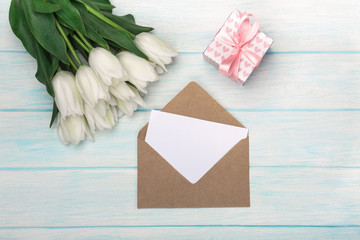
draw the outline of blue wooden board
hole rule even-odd
[[[145,99],[147,107],[138,110],[132,118],[123,117],[115,129],[97,135],[95,143],[87,142],[77,147],[65,147],[59,142],[55,129],[48,129],[52,103],[43,86],[34,79],[36,64],[12,33],[8,23],[8,11],[10,0],[4,0],[0,6],[0,167],[0,239],[360,239],[360,26],[360,2],[356,0],[339,1],[335,0],[313,1],[251,0],[191,0],[177,1],[141,0],[137,1],[123,0],[112,1],[118,14],[133,13],[140,24],[153,26],[157,35],[165,39],[180,52],[173,65],[169,66],[169,73],[162,75],[160,81],[152,83]],[[251,208],[179,209],[136,209],[136,134],[148,120],[150,109],[160,109],[190,81],[196,81],[250,130],[250,172]],[[243,88],[219,73],[214,67],[203,61],[202,52],[231,11],[236,8],[250,12],[258,17],[262,31],[275,40],[273,46]]]

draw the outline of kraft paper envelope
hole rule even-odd
[[[182,208],[205,207],[250,207],[249,174],[249,138],[248,136],[237,143],[213,166],[198,180],[192,181],[186,178],[145,141],[148,128],[148,123],[140,131],[138,135],[138,208]],[[196,82],[191,82],[160,111],[217,123],[230,125],[243,128],[244,126],[239,122],[219,104],[204,90]]]

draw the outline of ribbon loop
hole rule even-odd
[[[244,13],[242,14],[239,10],[240,21],[236,30],[236,34],[231,34],[226,31],[221,31],[217,34],[216,38],[220,41],[232,47],[230,55],[226,58],[222,60],[219,66],[219,71],[224,74],[231,77],[232,80],[237,79],[239,71],[239,67],[240,61],[242,55],[246,57],[253,65],[257,65],[261,58],[257,54],[244,47],[255,37],[259,30],[259,22],[252,14]],[[251,24],[249,18],[251,17],[255,18],[255,22]]]

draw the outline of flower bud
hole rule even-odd
[[[64,117],[58,116],[58,124],[57,129],[58,135],[60,139],[64,145],[68,145],[71,143],[77,145],[87,137],[93,141],[93,137],[89,130],[85,119],[84,116],[74,115],[76,116],[68,116]]]
[[[163,40],[149,33],[144,32],[139,34],[135,38],[134,42],[139,49],[148,56],[150,60],[160,66],[163,70],[167,71],[165,65],[166,64],[170,64],[172,61],[172,57],[173,57],[177,56],[177,52],[168,44]]]
[[[58,108],[63,118],[67,116],[83,115],[83,102],[81,97],[77,89],[74,76],[71,72],[65,71],[61,71],[56,73],[52,80],[52,83],[55,94],[55,101]]]
[[[99,79],[101,79],[104,84],[108,86],[117,85],[121,81],[125,81],[126,78],[123,72],[123,69],[118,59],[109,51],[105,49],[100,47],[96,47],[90,51],[89,56],[89,62],[90,66]]]

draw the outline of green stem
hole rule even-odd
[[[79,36],[83,43],[85,43],[85,44],[88,48],[90,52],[93,48],[93,47],[89,41],[82,35],[80,31],[76,30],[77,35]]]
[[[112,26],[126,33],[131,39],[135,39],[135,35],[131,33],[111,20],[106,17],[102,14],[94,9],[88,5],[86,3],[82,2],[85,6],[88,12],[89,12],[95,16],[111,26]]]
[[[55,20],[56,26],[59,31],[60,34],[63,38],[72,55],[73,55],[79,66],[83,65],[82,64],[81,60],[80,59],[76,53],[75,50],[71,44],[60,24],[57,20],[56,18]]]
[[[77,37],[79,36],[77,36],[74,34],[73,33],[72,37],[84,50],[88,53],[90,52],[89,48]]]
[[[75,72],[79,69],[78,68],[75,63],[74,63],[72,59],[68,53],[66,53],[69,60],[71,66]]]

